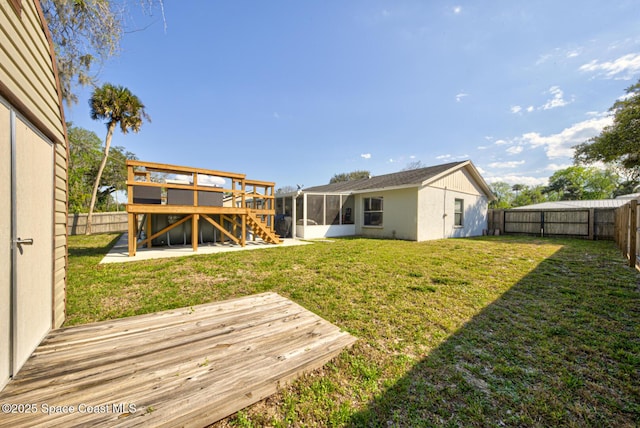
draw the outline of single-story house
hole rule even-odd
[[[287,194],[276,195],[276,231],[280,236],[310,239],[344,236],[359,236],[420,241],[444,238],[479,236],[487,227],[487,217],[488,203],[496,198],[471,161],[467,160],[355,180],[306,188]]]
[[[67,173],[68,151],[66,130],[53,45],[39,2],[35,0],[9,0],[0,2],[0,122],[0,267],[0,390],[8,383],[51,329],[61,326],[65,318],[67,266]]]

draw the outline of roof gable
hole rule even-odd
[[[399,187],[420,186],[425,182],[438,176],[466,162],[456,162],[445,164],[393,173],[367,178],[311,187],[303,189],[304,192],[348,192],[385,189]]]
[[[467,161],[455,162],[393,173],[367,178],[312,187],[303,189],[303,192],[310,193],[355,193],[378,190],[386,190],[396,188],[416,187],[426,185],[461,168],[467,167],[471,173],[472,176],[478,183],[490,200],[495,199],[490,189],[471,162]]]

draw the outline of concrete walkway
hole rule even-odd
[[[177,245],[137,249],[135,257],[128,257],[128,234],[124,233],[107,255],[102,259],[101,264],[112,263],[120,263],[162,258],[179,257],[195,255],[210,254],[224,252],[277,248],[283,246],[307,245],[311,242],[294,239],[284,239],[282,243],[278,245],[266,243],[259,239],[255,241],[247,241],[245,248],[235,244],[224,243],[210,244],[212,243],[199,244],[196,252],[193,251],[191,245]]]

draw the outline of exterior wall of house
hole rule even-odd
[[[463,169],[444,177],[419,191],[418,203],[419,207],[418,214],[419,218],[418,239],[420,241],[444,238],[479,236],[487,226],[488,199],[467,172]],[[462,227],[455,225],[455,199],[461,199],[463,203],[463,223]]]
[[[65,315],[67,251],[66,225],[67,221],[67,169],[68,151],[66,137],[66,132],[52,47],[39,3],[35,0],[18,2],[6,1],[0,3],[0,48],[0,94],[10,105],[12,110],[24,117],[35,128],[55,144],[54,153],[54,189],[50,190],[54,192],[54,211],[51,215],[53,221],[54,247],[52,281],[54,290],[52,320],[54,328],[64,323]],[[11,216],[2,216],[2,229],[9,227],[6,223]]]
[[[409,240],[417,240],[418,237],[416,225],[418,212],[417,197],[418,188],[408,188],[404,189],[399,189],[357,194],[355,202],[355,233],[366,237],[400,239]],[[377,226],[364,226],[364,199],[371,197],[383,197],[383,224],[381,227]]]
[[[312,225],[308,226],[296,225],[296,237],[303,239],[317,239],[334,237],[351,236],[355,235],[355,226],[351,224],[349,225]]]

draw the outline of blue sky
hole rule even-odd
[[[376,175],[395,172],[418,160],[427,166],[470,158],[488,182],[501,181],[531,185],[544,184],[553,171],[572,165],[572,147],[599,133],[611,121],[607,110],[640,76],[640,1],[522,1],[502,0],[486,2],[414,1],[188,1],[164,0],[166,27],[157,9],[150,18],[133,9],[127,16],[128,29],[145,29],[124,34],[121,53],[101,68],[100,81],[126,86],[143,101],[153,122],[144,124],[139,134],[115,134],[113,144],[124,146],[142,160],[245,173],[249,179],[276,181],[276,187],[300,184],[306,187],[328,183],[333,174],[365,169]],[[89,118],[88,101],[90,90],[83,90],[78,104],[66,110],[67,119],[104,137],[106,126]]]

